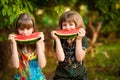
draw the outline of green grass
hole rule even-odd
[[[96,52],[94,53],[94,57],[91,57],[91,54],[86,54],[85,63],[88,70],[88,76],[90,80],[120,80],[120,57],[119,59],[120,53],[120,41],[115,43],[110,43],[104,44],[100,46],[96,47]]]
[[[43,70],[43,71],[45,74],[53,72],[52,73],[55,71],[57,63],[57,61],[55,57],[48,57],[47,55],[46,59],[47,57],[47,62],[46,66]]]

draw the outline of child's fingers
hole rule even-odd
[[[39,34],[40,40],[44,40],[44,35],[42,31],[40,35]]]
[[[8,40],[11,40],[15,38],[15,35],[14,34],[10,34],[8,38]]]
[[[79,32],[82,33],[86,33],[85,29],[84,28],[80,28]]]
[[[56,35],[55,36],[56,32],[57,31],[52,31],[51,34],[52,37],[54,38]]]
[[[51,35],[55,35],[56,31],[52,31],[51,34]]]
[[[81,35],[82,36],[86,34],[86,32],[84,28],[80,28],[79,32],[78,33],[79,37]]]

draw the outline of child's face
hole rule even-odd
[[[21,35],[28,36],[32,34],[33,32],[33,27],[29,27],[31,28],[20,28],[18,29],[18,33]]]
[[[69,30],[77,28],[76,27],[74,22],[72,21],[70,22],[64,22],[63,21],[62,26],[63,31],[64,29]]]

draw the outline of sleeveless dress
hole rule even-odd
[[[63,62],[58,62],[58,65],[56,69],[55,74],[53,78],[53,80],[88,80],[87,77],[87,70],[85,68],[83,62],[84,64],[84,60],[81,65],[76,59],[75,55],[75,51],[76,41],[75,39],[71,47],[70,45],[69,45],[67,41],[68,40],[62,39],[61,40],[61,44],[65,54],[65,58]],[[87,47],[88,46],[87,37],[84,37],[82,41],[82,47],[84,51]],[[54,50],[56,46],[56,45],[55,43],[54,46]]]
[[[33,52],[30,54],[25,54],[23,49],[22,51],[19,55],[19,59],[20,65],[18,69],[16,70],[16,74],[14,76],[14,80],[46,80],[44,75],[41,70],[41,69],[38,64],[38,60],[37,56],[35,52]]]

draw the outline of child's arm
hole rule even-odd
[[[65,57],[63,49],[59,38],[55,35],[56,31],[52,31],[51,33],[51,37],[52,36],[56,43],[56,56],[57,60],[61,62],[64,61]]]
[[[45,52],[44,39],[44,35],[42,34],[40,35],[41,39],[36,43],[38,58],[38,63],[41,68],[44,68],[46,65],[46,61]]]
[[[77,61],[81,63],[82,65],[82,60],[83,60],[85,56],[85,52],[87,52],[83,49],[82,44],[82,39],[85,35],[85,30],[84,29],[80,29],[80,33],[79,31],[78,36],[76,40],[76,57]]]
[[[15,37],[14,34],[10,34],[8,38],[11,42],[10,46],[12,54],[11,58],[12,60],[13,65],[15,68],[19,68],[19,59],[18,55],[17,44],[14,38]]]

